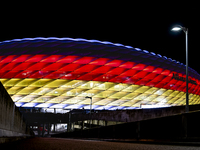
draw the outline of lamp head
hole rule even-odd
[[[188,28],[183,27],[179,25],[175,26],[172,28],[172,31],[181,31],[182,30],[186,33],[188,33]]]
[[[88,98],[92,99],[92,97],[87,96],[84,98]]]
[[[173,26],[172,31],[178,31],[182,30],[182,27],[178,26],[174,27]]]

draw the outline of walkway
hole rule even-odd
[[[188,146],[163,145],[143,144],[131,143],[109,142],[99,141],[84,140],[74,139],[69,139],[49,138],[31,138],[33,139],[29,139],[12,143],[4,144],[5,145],[0,145],[0,149],[2,150],[6,150],[10,149],[15,150],[61,150],[196,150],[200,149],[200,147]]]

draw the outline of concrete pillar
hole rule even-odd
[[[89,123],[89,128],[91,129],[92,120],[90,120]]]
[[[71,128],[71,124],[69,122],[67,125],[67,131],[70,132]]]
[[[40,124],[38,124],[38,136],[39,138],[41,133],[40,128]]]
[[[48,136],[50,133],[50,123],[48,123],[47,126],[48,130],[47,128],[48,132]]]
[[[106,125],[107,127],[108,121],[103,121],[105,122],[105,127]]]
[[[54,122],[53,127],[53,132],[57,131],[56,130],[56,124]]]
[[[42,129],[42,137],[44,137],[45,129],[45,124],[43,122]]]
[[[117,126],[112,126],[112,131],[113,129],[112,134],[112,138],[115,138],[115,132],[116,134],[115,127]]]
[[[69,113],[69,121],[67,125],[67,131],[70,132],[71,128],[71,113]]]
[[[84,128],[84,121],[81,121],[81,130],[85,129]]]
[[[72,125],[71,129],[72,129],[73,132],[74,130],[74,126],[75,122],[73,122]]]
[[[141,127],[140,129],[140,122],[137,122],[136,125],[136,133],[137,139],[140,139],[141,135],[140,134]]]
[[[182,115],[182,134],[183,138],[187,138],[188,137],[187,124],[187,113],[183,114]]]

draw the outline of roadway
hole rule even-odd
[[[3,150],[13,149],[16,150],[66,150],[196,150],[200,149],[200,147],[194,146],[189,146],[173,145],[169,145],[149,144],[127,143],[117,142],[113,142],[99,141],[91,140],[71,139],[51,138],[40,138],[36,137],[38,138],[33,138],[19,141],[0,145],[0,149]]]

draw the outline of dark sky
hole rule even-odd
[[[51,7],[44,5],[38,8],[38,6],[31,9],[29,7],[25,10],[17,9],[13,11],[11,15],[5,12],[2,16],[0,25],[1,29],[0,37],[0,41],[23,38],[44,37],[68,37],[75,38],[94,39],[102,41],[107,41],[115,43],[119,43],[141,49],[156,53],[181,62],[185,64],[185,36],[184,32],[172,32],[171,29],[174,25],[178,24],[188,28],[189,30],[189,66],[200,73],[199,60],[199,40],[200,30],[199,11],[194,7],[186,9],[183,7],[178,5],[174,6],[170,4],[166,5],[162,4],[153,5],[155,4],[140,5],[140,6],[129,3],[114,5],[115,4],[108,5],[102,2],[102,4],[94,3],[92,6],[91,4],[85,7],[80,4],[78,6],[74,5],[73,6],[65,4],[55,5],[51,5]]]

